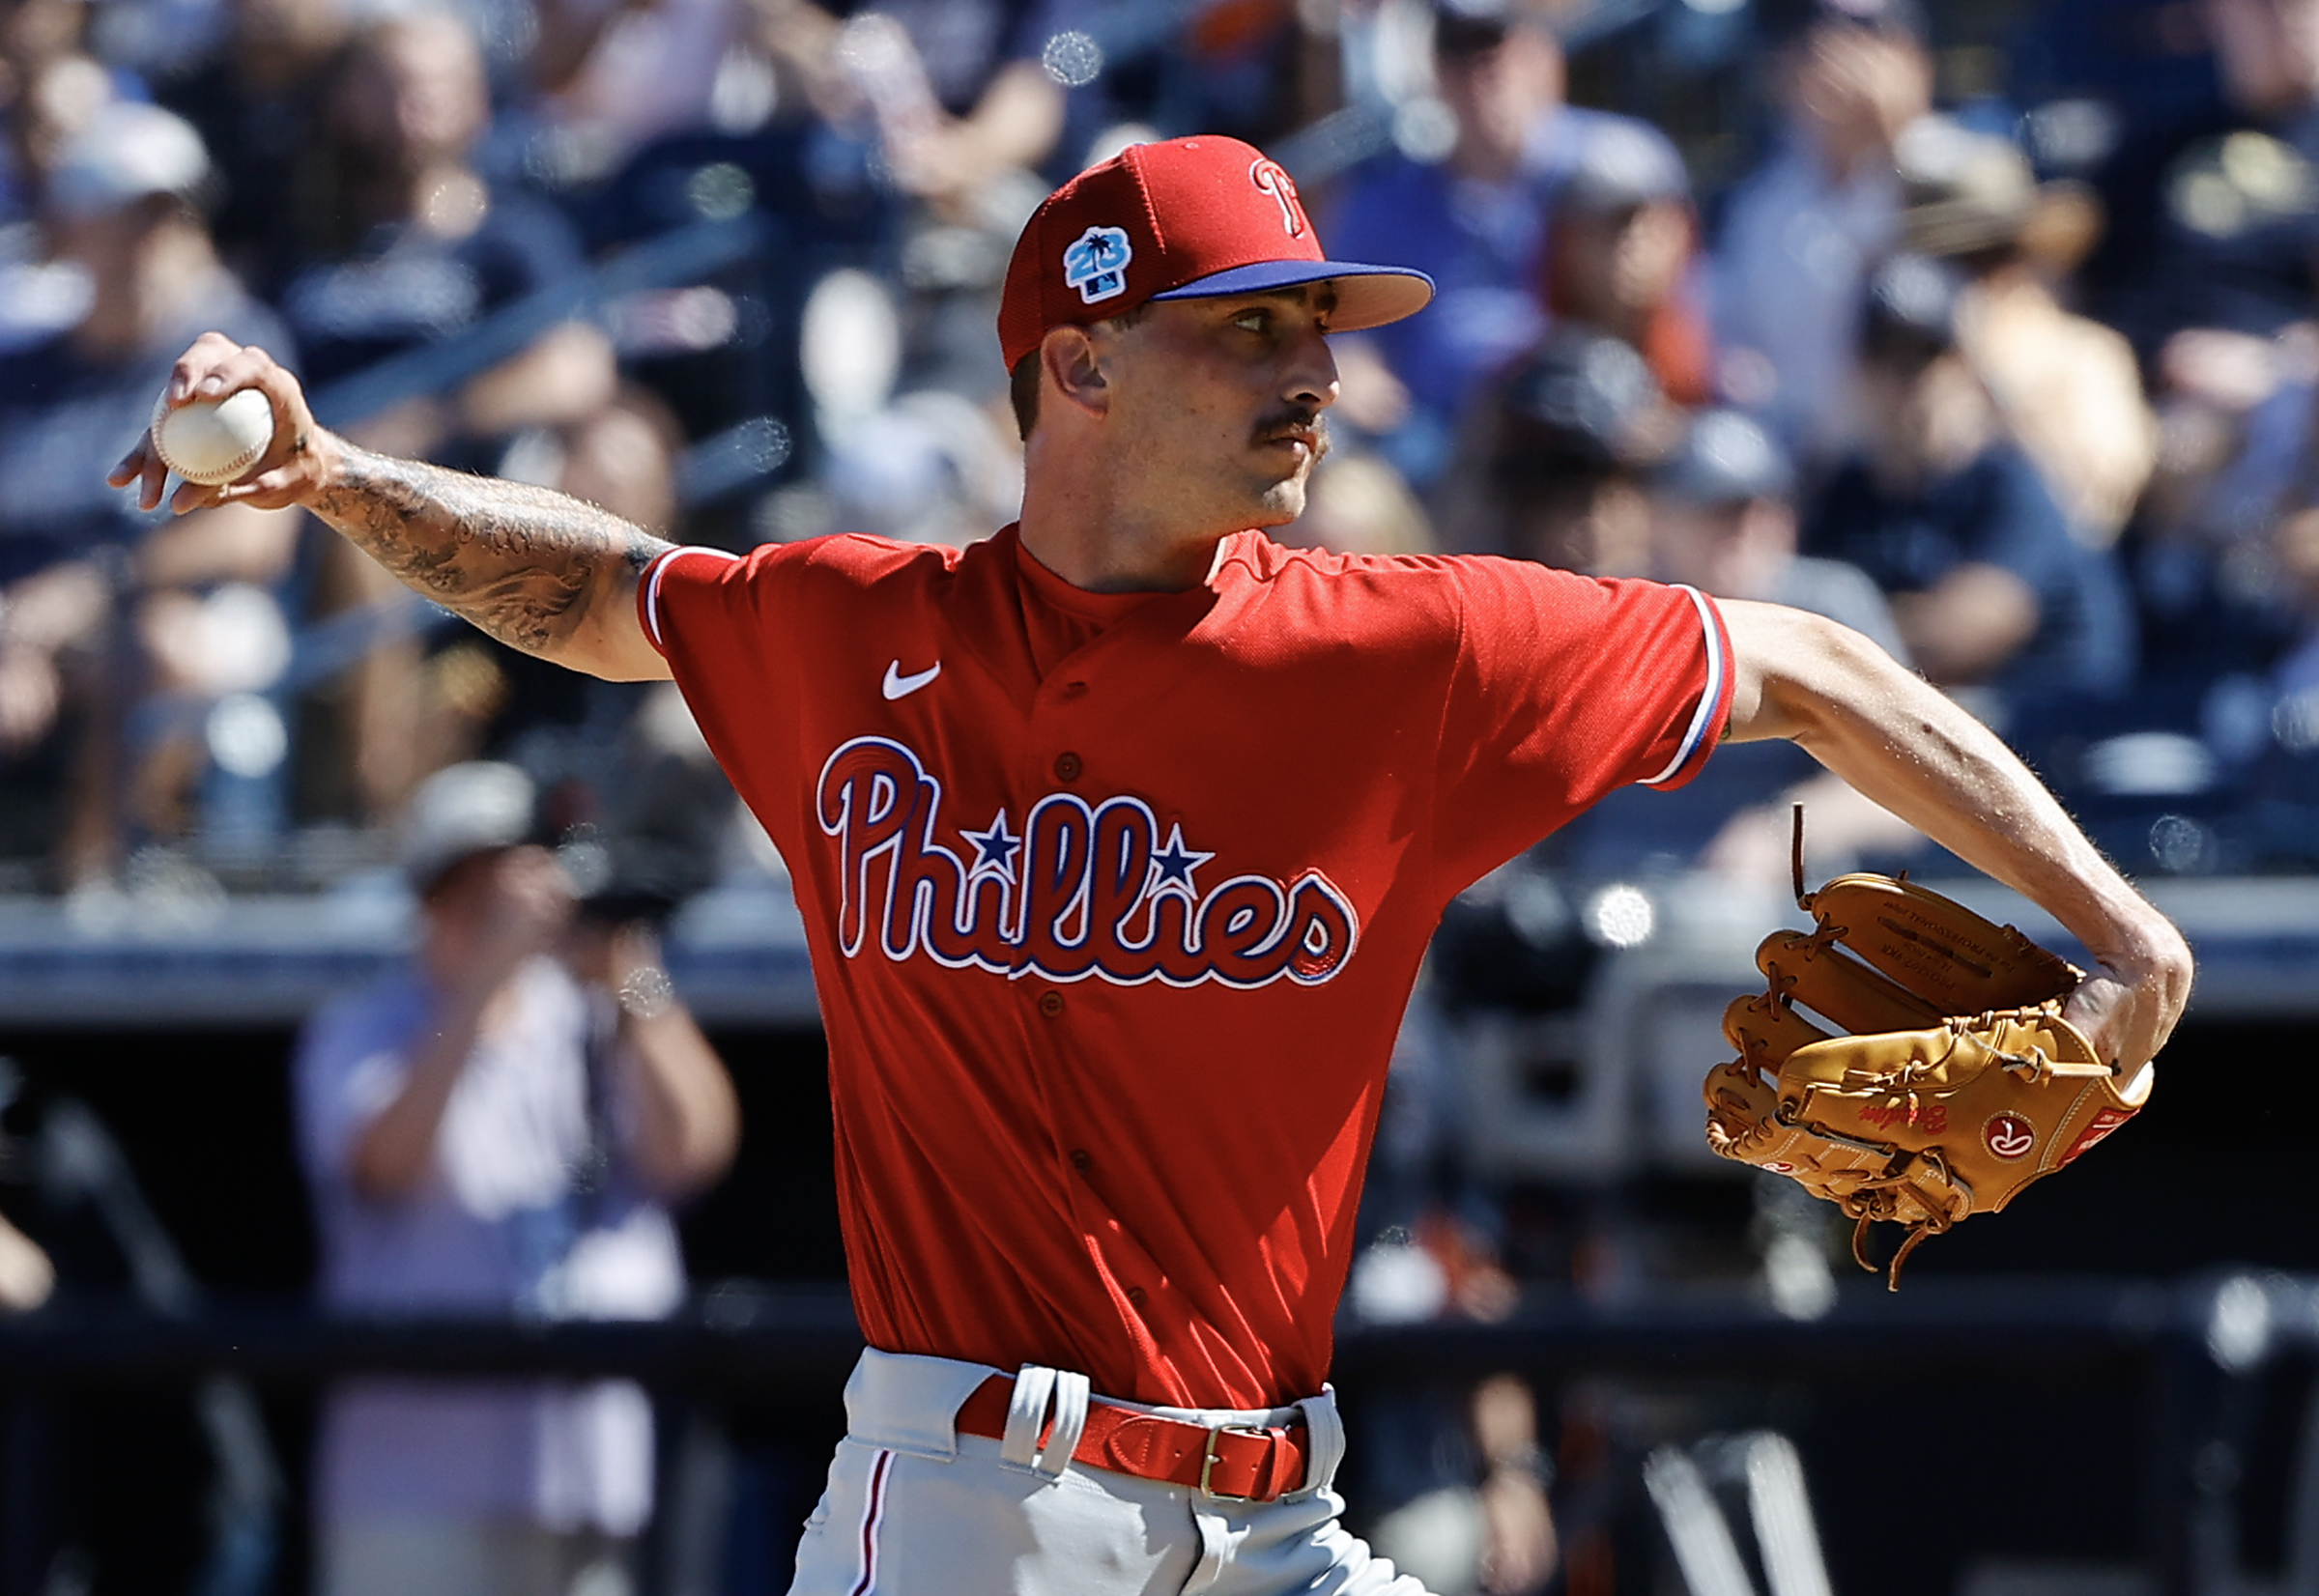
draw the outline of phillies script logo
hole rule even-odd
[[[974,861],[938,841],[942,788],[910,749],[885,738],[861,736],[840,747],[823,766],[817,788],[818,824],[839,845],[842,887],[838,932],[845,956],[855,957],[872,939],[895,962],[922,952],[942,965],[1071,982],[1093,976],[1124,986],[1156,980],[1183,987],[1209,981],[1253,988],[1283,978],[1302,984],[1325,983],[1341,970],[1359,939],[1358,916],[1341,892],[1316,869],[1286,882],[1242,873],[1199,892],[1195,873],[1216,856],[1187,847],[1178,825],[1161,841],[1154,812],[1139,800],[1118,796],[1092,806],[1073,793],[1054,793],[1036,802],[1016,832],[1003,809],[985,831],[959,830]]]

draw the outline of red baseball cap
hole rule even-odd
[[[1434,295],[1433,280],[1411,268],[1327,261],[1287,171],[1250,145],[1225,136],[1203,135],[1134,146],[1073,178],[1044,201],[1023,229],[1009,266],[998,321],[1000,342],[1010,370],[1036,348],[1049,328],[1104,321],[1149,301],[1261,293],[1322,280],[1334,282],[1339,298],[1331,328],[1347,332],[1390,323],[1420,310]]]

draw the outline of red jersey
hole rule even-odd
[[[1720,736],[1731,699],[1731,654],[1715,606],[1690,589],[1591,579],[1497,558],[1355,557],[1288,550],[1252,531],[1227,538],[1206,584],[1182,593],[1098,595],[1073,588],[1030,559],[1012,528],[963,551],[848,535],[759,549],[745,558],[696,549],[664,555],[641,584],[640,611],[721,763],[792,869],[828,1040],[841,1210],[855,1306],[871,1345],[1014,1368],[1027,1361],[1086,1372],[1100,1393],[1180,1407],[1263,1408],[1315,1392],[1325,1380],[1360,1187],[1397,1027],[1430,934],[1449,898],[1620,784],[1687,781]]]

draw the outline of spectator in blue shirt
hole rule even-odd
[[[2124,689],[2132,674],[2134,651],[2131,609],[2110,556],[2080,544],[2035,467],[2004,431],[1993,404],[1956,346],[1954,317],[1961,280],[1952,269],[1924,257],[1902,254],[1878,271],[1868,297],[1856,400],[1866,438],[1822,490],[1806,522],[1806,552],[1850,561],[1867,571],[1892,599],[1896,619],[1917,666],[1939,686],[1992,690],[1999,710],[2057,695],[2110,696]]]
[[[1803,802],[1810,812],[1807,866],[1815,877],[1859,867],[1865,855],[1886,860],[1923,845],[1914,830],[1856,792],[1793,744],[1774,741],[1727,746],[1699,779],[1671,794],[1634,787],[1615,794],[1581,821],[1564,856],[1594,870],[1629,870],[1658,864],[1701,867],[1728,878],[1777,889],[1789,875],[1789,806]],[[1651,477],[1653,576],[1721,598],[1779,603],[1824,615],[1861,633],[1905,663],[1910,658],[1884,598],[1866,573],[1845,562],[1798,554],[1795,470],[1777,442],[1756,421],[1736,410],[1713,409],[1695,415],[1678,449]]]
[[[1443,157],[1428,160],[1395,151],[1355,172],[1322,234],[1338,251],[1380,250],[1433,276],[1438,294],[1426,315],[1339,344],[1347,421],[1385,434],[1382,450],[1418,487],[1434,483],[1450,461],[1457,417],[1481,384],[1536,342],[1547,323],[1540,293],[1548,201],[1578,157],[1588,128],[1615,121],[1665,150],[1665,137],[1646,125],[1563,103],[1564,60],[1552,33],[1517,14],[1452,5],[1445,1],[1435,17],[1435,74],[1443,100],[1456,119],[1456,140]]]

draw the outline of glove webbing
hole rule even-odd
[[[1856,1220],[1849,1249],[1856,1264],[1867,1272],[1880,1272],[1866,1254],[1870,1230],[1883,1215],[1875,1211],[1877,1206],[1898,1207],[1890,1202],[1878,1206],[1873,1198],[1906,1183],[1905,1168],[1910,1157],[1895,1149],[1896,1164],[1875,1180],[1865,1183],[1840,1206]],[[1888,1292],[1897,1293],[1901,1268],[1924,1240],[1954,1227],[1955,1216],[1943,1214],[1936,1220],[1930,1216],[1913,1226],[1884,1268]],[[1810,913],[1805,873],[1804,804],[1799,801],[1791,805],[1791,878],[1794,898],[1799,907]],[[1950,1182],[1957,1179],[1935,1153],[1917,1154],[1932,1162]],[[1786,1008],[1787,993],[1774,989],[1774,1003]],[[1905,882],[1906,872],[1902,870],[1896,878]]]

